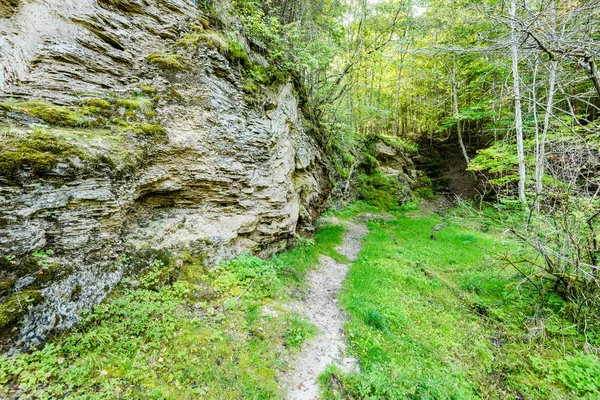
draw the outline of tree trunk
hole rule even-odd
[[[395,104],[394,125],[394,136],[398,136],[399,130],[399,122],[400,116],[399,105],[402,86],[402,80],[403,66],[405,55],[405,53],[408,49],[408,44],[405,44],[402,50],[400,57],[400,64],[398,72]],[[407,41],[409,30],[408,25],[404,32],[404,40]]]
[[[589,66],[589,72],[590,78],[593,82],[596,90],[599,97],[600,95],[600,73],[598,70],[598,68],[594,58],[591,56],[586,60]]]
[[[549,89],[542,134],[538,150],[536,156],[536,194],[539,195],[543,189],[543,177],[545,170],[545,149],[546,139],[549,127],[550,118],[553,113],[553,107],[557,68],[557,61],[552,60],[550,64],[549,85]]]
[[[398,136],[399,130],[399,123],[400,113],[399,106],[401,90],[402,74],[402,63],[399,68],[397,80],[397,86],[395,104],[395,113],[393,136]],[[402,55],[401,60],[404,59]]]
[[[525,191],[526,175],[523,136],[523,126],[521,104],[519,67],[518,65],[519,61],[516,20],[516,0],[510,0],[511,34],[512,73],[513,72],[515,115],[515,122],[517,146],[519,178],[518,192],[520,200],[525,204],[527,203]]]
[[[470,163],[470,159],[463,141],[462,128],[460,119],[460,115],[458,99],[458,85],[457,81],[458,69],[457,61],[455,55],[453,68],[451,76],[452,80],[452,96],[454,112],[457,124],[457,128],[458,138],[462,153],[468,166]]]

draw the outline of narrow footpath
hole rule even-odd
[[[283,379],[286,400],[307,400],[318,399],[319,392],[318,383],[318,378],[328,365],[335,365],[343,371],[348,372],[358,369],[358,364],[356,360],[345,356],[344,316],[337,303],[337,298],[350,266],[357,259],[362,247],[362,238],[367,234],[368,230],[363,222],[343,222],[346,229],[343,244],[335,248],[339,253],[347,257],[350,263],[346,264],[340,263],[327,256],[321,256],[319,267],[309,273],[307,278],[308,290],[302,302],[294,305],[298,312],[305,315],[319,330],[318,335],[305,345],[302,351],[295,359],[294,369]]]

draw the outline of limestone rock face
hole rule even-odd
[[[410,157],[404,154],[402,150],[385,143],[386,142],[380,140],[375,143],[375,156],[380,164],[380,169],[383,174],[396,177],[403,183],[414,186],[418,177],[416,166]]]
[[[23,141],[42,130],[46,138],[58,138],[73,150],[60,156],[52,169],[41,176],[25,163],[11,176],[0,174],[0,305],[1,341],[22,347],[40,344],[50,331],[71,327],[78,321],[77,312],[101,301],[128,272],[121,256],[142,249],[161,249],[203,256],[208,266],[246,251],[264,254],[278,250],[301,231],[311,231],[313,221],[326,203],[332,186],[328,173],[330,161],[313,135],[305,129],[293,86],[285,83],[263,88],[254,97],[243,90],[242,70],[217,51],[205,46],[181,54],[186,69],[165,71],[145,61],[150,53],[173,52],[173,44],[199,12],[192,0],[27,0],[0,0],[0,102],[38,99],[68,107],[90,98],[109,98],[113,104],[122,104],[114,99],[140,93],[140,88],[150,86],[156,90],[152,108],[153,121],[167,133],[157,141],[113,126],[100,128],[56,127],[33,116],[0,111],[0,133]],[[21,310],[4,310],[1,306],[26,293],[33,299]],[[126,106],[113,108],[120,121],[128,121],[132,114]],[[5,155],[16,149],[1,148]]]

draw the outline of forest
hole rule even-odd
[[[77,301],[88,292],[81,282],[64,295],[77,304],[76,323],[49,332],[47,339],[3,347],[32,316],[50,287],[25,282],[18,267],[67,280],[55,267],[79,250],[54,239],[19,254],[2,239],[0,248],[0,338],[0,398],[58,399],[599,399],[600,390],[600,0],[198,0],[178,32],[157,34],[167,51],[141,55],[140,83],[148,73],[163,77],[138,87],[130,99],[77,93],[75,101],[33,85],[0,93],[0,210],[0,233],[21,212],[6,205],[11,195],[47,180],[55,190],[76,177],[99,173],[121,182],[141,181],[132,207],[117,217],[138,248],[124,244],[109,260],[121,274],[108,291],[82,307]],[[202,157],[219,148],[237,174],[249,165],[276,164],[266,188],[289,179],[295,191],[280,202],[298,201],[280,213],[297,213],[290,231],[266,209],[255,221],[241,226],[214,266],[209,261],[218,242],[196,236],[192,245],[155,248],[143,234],[179,238],[185,223],[203,225],[189,210],[214,211],[217,226],[239,223],[225,212],[243,218],[241,195],[229,195],[239,176],[213,185],[162,177],[154,183],[142,173],[153,157],[183,157],[184,162],[220,165],[217,158],[199,159],[181,150],[193,140],[178,131],[210,132],[202,127],[215,119],[226,130],[239,129],[250,134],[221,138],[225,144],[200,151],[205,135],[192,145]],[[281,87],[290,87],[307,140],[318,161],[303,162],[299,149],[292,158],[296,168],[280,180],[277,168],[287,162],[237,145],[241,137],[262,150],[280,146],[256,133],[264,126],[254,122],[237,128],[253,112],[274,127],[285,99]],[[137,18],[153,7],[154,0],[100,0],[91,2],[121,18]],[[185,109],[219,103],[224,117],[209,116],[192,125],[168,123]],[[219,84],[191,93],[185,90],[205,78],[194,67],[210,64],[207,74]],[[0,1],[0,17],[8,20],[19,13],[20,1]],[[97,26],[86,23],[117,52],[121,43]],[[78,168],[73,157],[97,172],[59,174],[61,168]],[[90,223],[86,213],[101,214],[98,207],[72,216],[78,226]],[[250,204],[277,196],[251,188]],[[282,125],[295,135],[295,123],[285,110]],[[167,220],[184,215],[162,232],[157,215]],[[62,208],[56,208],[47,221],[60,221]],[[103,256],[119,246],[96,245]],[[60,63],[80,65],[75,56],[60,58]],[[314,169],[325,178],[305,178]],[[95,207],[103,200],[83,198]],[[0,23],[0,37],[9,33]]]

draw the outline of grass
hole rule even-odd
[[[245,254],[210,271],[188,258],[170,262],[163,254],[154,260],[151,252],[142,256],[143,260],[124,259],[124,263],[136,269],[141,265],[151,265],[144,273],[126,279],[119,290],[85,317],[79,328],[57,338],[37,351],[10,358],[0,358],[0,397],[7,396],[22,398],[155,399],[203,398],[210,399],[257,399],[280,398],[276,375],[290,367],[286,362],[290,354],[299,350],[306,339],[315,334],[315,328],[283,305],[302,283],[303,275],[318,263],[319,254],[327,254],[342,259],[333,248],[342,241],[343,227],[323,226],[312,240],[301,240],[298,246],[265,261]],[[183,269],[174,267],[184,261]]]
[[[497,263],[490,254],[513,248],[516,244],[504,241],[497,233],[487,233],[463,226],[463,220],[414,211],[392,213],[398,218],[392,221],[376,220],[369,223],[370,232],[366,238],[363,251],[352,267],[341,296],[341,303],[351,317],[346,326],[349,350],[360,362],[361,372],[357,374],[344,374],[332,367],[319,379],[326,399],[541,399],[599,398],[600,394],[599,362],[595,355],[583,353],[585,340],[561,314],[565,302],[557,296],[549,295],[541,309],[535,291],[526,285],[519,285],[521,276]],[[341,213],[348,217],[371,207],[362,202]]]
[[[346,374],[331,366],[320,378],[324,399],[598,399],[600,395],[600,363],[590,348],[599,347],[593,340],[587,343],[564,314],[565,301],[550,293],[543,299],[512,270],[495,261],[492,254],[517,249],[517,244],[503,238],[496,224],[465,217],[465,211],[450,211],[442,216],[419,210],[415,204],[407,204],[390,212],[394,219],[371,219],[363,250],[351,269],[339,300],[350,317],[345,329],[350,353],[360,361],[360,373]],[[284,306],[288,299],[302,291],[305,273],[318,264],[321,253],[347,263],[334,247],[342,243],[343,227],[325,223],[335,217],[343,220],[380,210],[361,201],[341,211],[329,211],[314,239],[299,239],[296,247],[264,261],[246,254],[209,271],[188,257],[177,260],[145,254],[137,261],[125,258],[123,262],[138,270],[142,264],[146,271],[126,279],[119,290],[85,317],[83,323],[75,330],[57,338],[33,353],[0,359],[0,396],[26,398],[153,398],[260,399],[281,398],[276,377],[289,368],[288,360],[315,332],[315,328]]]
[[[305,246],[297,247],[274,256],[273,262],[281,267],[281,278],[288,290],[295,291],[303,287],[304,283],[303,279],[305,274],[312,268],[318,265],[320,255],[325,255],[334,259],[339,262],[348,262],[347,258],[339,254],[334,248],[343,243],[343,236],[344,228],[339,225],[326,225],[320,227],[313,239],[304,240]]]

